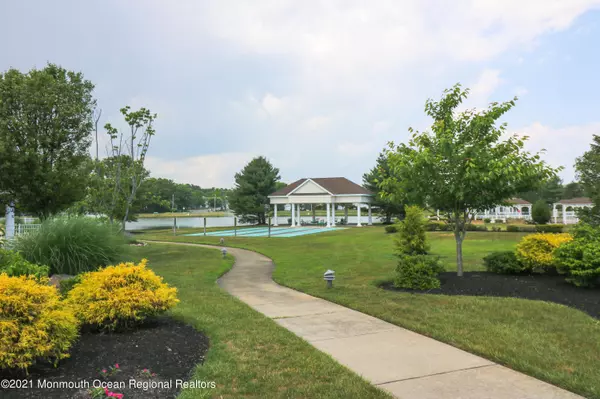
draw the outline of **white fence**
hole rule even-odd
[[[15,227],[15,236],[21,235],[36,231],[41,227],[41,224],[17,224]]]

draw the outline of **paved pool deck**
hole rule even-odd
[[[488,360],[357,311],[276,284],[271,277],[274,265],[271,259],[251,251],[234,248],[227,249],[236,259],[234,267],[217,282],[220,286],[234,296],[331,356],[339,362],[395,397],[406,399],[573,399],[582,397],[552,385],[502,366]],[[180,245],[195,245],[214,248],[216,247],[196,244],[170,243]]]

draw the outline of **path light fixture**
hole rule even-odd
[[[327,270],[324,274],[324,279],[327,283],[327,288],[332,288],[332,284],[334,279],[335,279],[335,272],[332,270]]]
[[[227,250],[226,248],[222,248],[221,250],[223,257],[224,258],[225,258],[227,254]]]
[[[225,244],[225,242],[224,238],[220,238],[220,244],[223,245]]]

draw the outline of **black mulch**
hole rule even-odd
[[[192,327],[168,318],[162,318],[131,332],[108,334],[83,333],[70,352],[70,358],[63,360],[56,369],[52,365],[36,366],[29,369],[29,376],[10,374],[0,372],[0,380],[24,378],[32,381],[33,388],[8,390],[0,388],[0,398],[91,398],[87,389],[57,389],[37,388],[38,381],[59,382],[69,382],[88,381],[92,387],[95,381],[118,382],[125,384],[126,388],[115,388],[110,391],[124,394],[124,399],[174,398],[182,388],[176,386],[176,380],[189,381],[196,365],[203,362],[209,343],[208,338]],[[120,371],[105,379],[100,375],[99,370],[108,369],[118,363]],[[157,374],[153,377],[144,377],[141,372],[145,368]],[[140,386],[130,388],[130,379],[136,380]],[[142,384],[146,384],[148,390],[144,390]]]
[[[453,272],[440,273],[441,288],[425,291],[420,291],[396,288],[390,283],[383,284],[381,288],[388,290],[417,293],[452,295],[510,297],[553,302],[569,306],[583,311],[595,318],[600,319],[600,289],[580,288],[564,282],[564,276],[556,275],[505,275],[486,272],[465,272],[463,277],[459,277]]]

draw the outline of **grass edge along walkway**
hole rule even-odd
[[[581,397],[552,385],[494,363],[451,346],[367,315],[277,284],[271,278],[273,263],[270,258],[252,251],[232,247],[229,253],[235,257],[235,267],[219,279],[219,286],[260,312],[271,318],[341,363],[399,398],[412,397],[465,397],[482,398],[491,394],[496,398],[577,399]],[[178,243],[185,246],[215,247],[200,244]],[[159,242],[166,245],[171,242]]]
[[[291,239],[233,238],[226,239],[227,246],[254,250],[275,260],[276,266],[273,277],[277,283],[348,307],[446,343],[589,398],[600,399],[600,327],[600,322],[580,311],[563,305],[513,298],[430,295],[419,295],[387,291],[377,288],[374,283],[390,277],[394,269],[393,243],[391,235],[386,235],[381,227],[363,228]],[[469,233],[465,242],[465,270],[482,270],[481,260],[485,254],[495,250],[511,250],[525,233]],[[433,253],[441,256],[448,270],[455,269],[453,236],[445,233],[429,233]],[[151,231],[140,236],[149,239],[218,245],[220,237],[198,237],[172,236],[169,232]],[[327,290],[322,280],[322,272],[328,268],[336,270],[335,290]],[[185,229],[191,233],[199,230]]]
[[[179,399],[214,398],[286,398],[290,397],[321,398],[389,398],[389,396],[312,346],[229,294],[218,286],[216,281],[232,267],[234,260],[229,254],[224,260],[219,250],[196,247],[151,243],[145,247],[133,247],[129,256],[135,259],[145,257],[149,259],[149,267],[162,277],[168,283],[178,288],[178,296],[181,301],[171,313],[174,317],[193,326],[207,335],[210,341],[210,347],[203,364],[197,366],[190,380],[216,381],[217,389],[188,389],[181,392]]]

